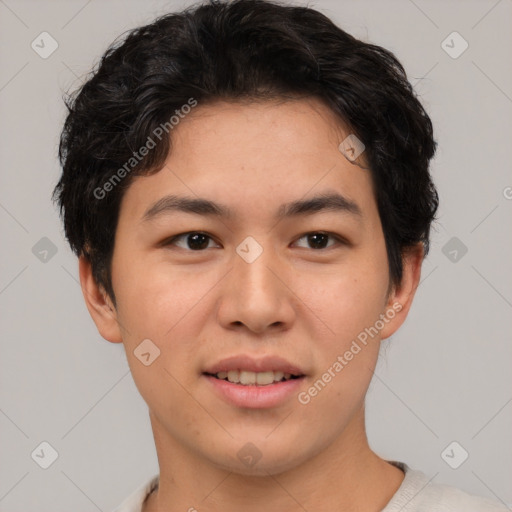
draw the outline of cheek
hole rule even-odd
[[[119,305],[120,315],[132,337],[132,331],[139,335],[148,336],[152,335],[157,339],[162,339],[169,335],[182,318],[189,314],[212,285],[210,278],[206,274],[199,280],[196,272],[194,276],[177,267],[173,267],[161,262],[149,262],[143,265],[136,266],[127,261],[119,261],[117,268],[118,276],[130,276],[122,278],[113,283],[119,298]]]
[[[206,321],[206,310],[201,300],[215,283],[214,276],[203,275],[194,279],[169,268],[169,272],[157,265],[139,271],[118,265],[119,275],[127,275],[132,277],[119,283],[118,319],[123,326],[123,342],[134,381],[142,397],[154,411],[166,411],[170,414],[179,416],[183,422],[192,421],[194,415],[190,411],[190,398],[181,386],[187,386],[187,379],[194,380],[194,374],[183,371],[194,366],[197,348],[193,341],[200,338],[201,331]],[[146,366],[141,354],[149,352],[150,364]],[[144,351],[141,350],[143,339],[151,342],[144,341]]]
[[[212,314],[211,292],[222,276],[222,272],[192,272],[160,263],[146,266],[138,272],[126,269],[126,275],[134,276],[119,285],[119,302],[118,317],[123,326],[123,340],[128,358],[132,359],[131,365],[135,371],[134,378],[140,377],[144,382],[147,378],[149,386],[156,377],[165,380],[170,377],[161,372],[158,377],[154,372],[150,375],[143,371],[133,352],[143,340],[148,339],[154,343],[160,352],[155,362],[155,367],[165,368],[176,377],[180,376],[180,382],[184,377],[193,379],[192,374],[183,376],[184,368],[192,368],[196,365],[198,342]],[[123,268],[120,264],[119,268],[120,274]]]
[[[388,285],[387,272],[387,267],[383,267],[382,263],[363,262],[356,265],[341,266],[323,275],[310,273],[296,278],[297,295],[301,298],[308,310],[319,320],[315,323],[325,336],[325,340],[339,344],[349,342],[365,329],[375,324],[386,301],[386,294]]]
[[[377,362],[380,346],[380,338],[375,326],[381,314],[387,288],[387,280],[381,277],[381,271],[375,271],[371,278],[367,273],[364,278],[348,274],[344,276],[332,277],[325,286],[311,286],[306,305],[323,321],[314,323],[322,328],[312,332],[311,339],[315,341],[315,351],[318,356],[315,375],[302,397],[301,404],[310,404],[303,410],[320,411],[325,422],[331,422],[334,430],[339,427],[340,422],[354,414],[356,408],[363,400],[371,380]]]

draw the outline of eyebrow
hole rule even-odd
[[[171,195],[167,195],[157,201],[147,209],[142,218],[143,223],[161,215],[176,212],[182,212],[206,216],[223,217],[221,218],[231,219],[235,217],[234,212],[226,206],[203,198],[188,197]],[[276,218],[279,219],[303,215],[311,215],[315,213],[327,211],[333,211],[347,213],[359,217],[363,217],[361,208],[353,201],[338,193],[324,193],[309,199],[293,201],[280,206],[276,214]]]

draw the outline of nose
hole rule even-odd
[[[289,272],[286,271],[286,263],[279,260],[272,249],[266,247],[255,261],[249,262],[235,253],[233,257],[233,267],[224,280],[218,310],[218,320],[225,329],[241,329],[245,328],[256,334],[261,334],[270,331],[275,332],[289,329],[295,317],[293,285],[290,281]]]

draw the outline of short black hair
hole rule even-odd
[[[134,152],[145,145],[159,127],[172,128],[169,119],[186,105],[211,103],[218,100],[243,101],[282,99],[292,96],[317,98],[327,105],[365,146],[365,159],[369,165],[388,255],[390,283],[401,283],[403,252],[421,242],[428,253],[430,227],[438,207],[438,196],[429,172],[429,163],[436,149],[431,120],[415,94],[402,65],[390,50],[358,40],[341,29],[323,14],[311,8],[263,0],[208,1],[168,14],[147,25],[129,31],[108,48],[84,85],[65,99],[68,113],[60,139],[59,156],[63,171],[52,197],[59,205],[67,239],[74,252],[89,259],[95,280],[116,303],[111,280],[111,263],[121,198],[134,177],[159,172],[171,148],[170,136],[162,137],[141,161],[134,161]],[[115,173],[120,180],[112,183]]]

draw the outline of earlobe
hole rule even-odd
[[[90,261],[83,255],[79,257],[79,273],[81,288],[87,308],[101,336],[108,341],[115,343],[122,343],[122,338],[117,317],[116,309],[104,289],[97,284],[93,276]]]
[[[381,339],[386,339],[395,333],[404,322],[407,316],[413,301],[420,280],[422,263],[424,256],[424,248],[422,242],[410,248],[405,251],[402,258],[403,264],[403,270],[401,283],[397,286],[395,286],[389,296],[386,306],[386,311],[384,312],[389,320],[381,331]]]

